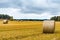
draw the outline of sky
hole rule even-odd
[[[12,16],[13,16],[14,19],[49,19],[53,16],[60,16],[60,0],[0,0],[0,14],[6,14]]]

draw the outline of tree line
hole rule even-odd
[[[53,16],[55,17],[51,17],[50,20],[60,21],[60,16]]]
[[[0,14],[0,19],[4,19],[13,20],[17,20],[22,21],[20,20],[27,21],[44,21],[40,19],[13,19],[13,16],[10,16],[6,14]],[[50,20],[60,21],[60,16],[53,16],[55,17],[51,17]]]
[[[6,14],[7,15],[3,14],[0,14],[0,19],[4,19],[13,20],[13,16],[10,16]]]

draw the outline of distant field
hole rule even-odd
[[[9,21],[9,23],[7,24],[3,24],[1,20],[0,22],[0,40],[60,40],[60,22],[55,22],[55,28],[56,26],[55,31],[55,33],[53,34],[46,34],[42,33],[43,31],[43,22],[41,21]]]

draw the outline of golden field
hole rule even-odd
[[[55,33],[51,34],[44,34],[43,31],[43,22],[41,21],[9,21],[9,23],[7,24],[3,24],[1,20],[0,22],[0,40],[60,40],[60,22],[55,22]]]

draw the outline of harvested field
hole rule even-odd
[[[60,22],[55,22],[55,26],[56,24],[55,29],[55,33],[53,34],[44,34],[43,31],[43,22],[41,21],[9,21],[9,23],[7,24],[3,24],[1,20],[0,23],[0,40],[60,40]]]

